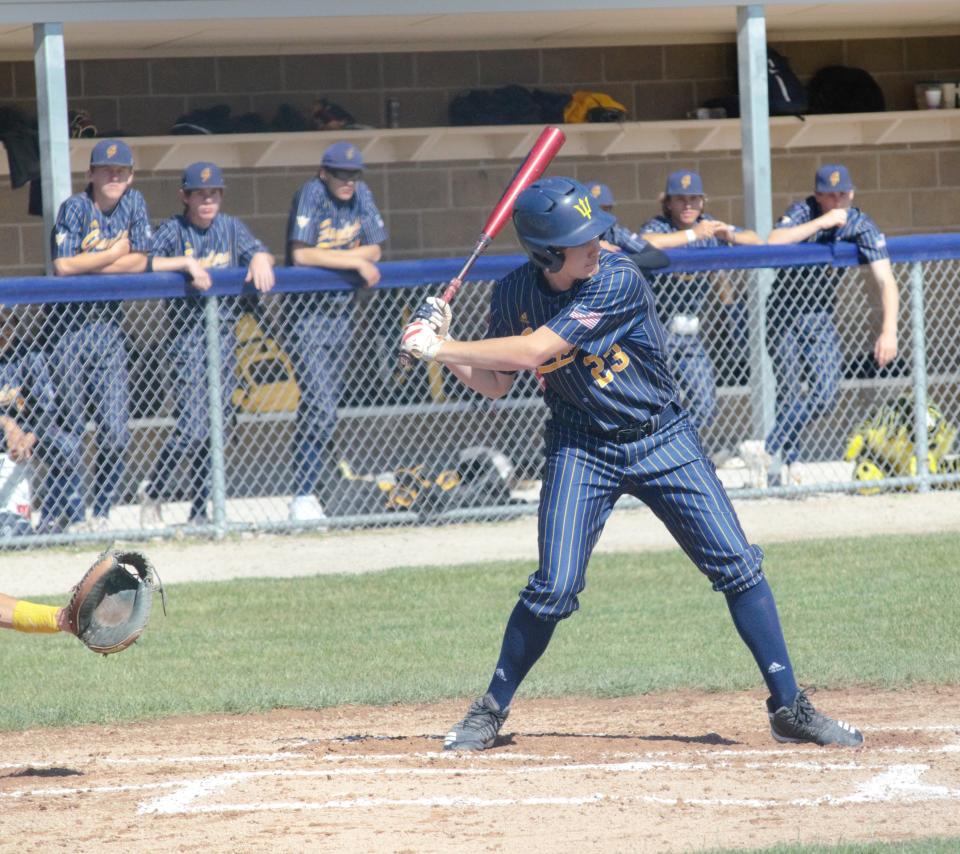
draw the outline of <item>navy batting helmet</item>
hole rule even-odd
[[[533,262],[549,272],[558,272],[564,264],[563,248],[582,245],[600,236],[615,224],[616,218],[599,207],[587,187],[572,179],[564,177],[552,177],[536,181],[518,195],[514,206],[513,221],[520,243]]]

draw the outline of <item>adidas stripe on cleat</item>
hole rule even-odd
[[[772,737],[777,741],[783,743],[814,743],[822,746],[831,745],[858,747],[863,744],[864,738],[861,732],[855,727],[847,722],[835,720],[817,711],[804,691],[799,691],[790,707],[783,706],[777,709],[773,709],[772,698],[767,698],[767,708]]]
[[[466,715],[445,737],[444,750],[469,750],[478,751],[491,747],[495,742],[497,735],[509,712],[509,708],[501,710],[492,694],[488,693],[471,703]]]

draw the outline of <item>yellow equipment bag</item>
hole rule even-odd
[[[605,122],[621,121],[626,118],[627,108],[606,94],[601,92],[575,91],[564,110],[564,123]]]
[[[300,394],[291,359],[275,340],[267,335],[254,315],[248,312],[240,316],[235,326],[236,343],[236,376],[239,384],[232,394],[231,401],[240,412],[251,413],[295,412],[299,406]]]
[[[844,459],[854,463],[853,479],[860,481],[876,481],[886,477],[915,476],[918,470],[914,431],[913,402],[910,397],[901,397],[892,403],[882,405],[867,418],[850,437]],[[932,403],[927,406],[928,450],[927,455],[929,473],[938,473],[943,467],[956,439],[957,428],[946,419],[936,405]],[[863,489],[860,493],[869,494],[880,490]]]

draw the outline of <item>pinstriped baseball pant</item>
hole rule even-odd
[[[614,504],[623,493],[640,498],[665,525],[692,562],[709,578],[715,591],[729,593],[747,590],[762,579],[762,549],[748,542],[731,503],[686,414],[649,437],[621,445],[558,426],[548,429],[546,446],[547,460],[541,493],[538,532],[540,563],[520,596],[533,615],[558,621],[579,609],[578,595],[584,588],[588,560]]]

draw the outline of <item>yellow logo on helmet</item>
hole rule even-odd
[[[108,159],[112,159],[116,155],[117,151],[117,145],[110,145],[107,149],[106,155]]]
[[[211,176],[211,171],[209,167],[206,167],[202,169],[200,176],[201,180],[204,184],[208,182]]]
[[[829,178],[829,182],[831,186],[835,187],[839,184],[840,180],[840,175],[839,171],[835,170],[831,172]]]
[[[692,177],[688,174],[684,174],[681,179],[680,184],[683,189],[688,189],[692,182]]]
[[[592,208],[589,199],[585,196],[580,198],[574,207],[583,218],[588,219],[592,219]]]
[[[599,184],[596,184],[591,187],[590,191],[591,195],[595,198],[599,198],[601,194],[601,188]]]
[[[352,147],[349,147],[346,152],[346,159],[350,160],[354,159],[356,153],[356,149]]]

